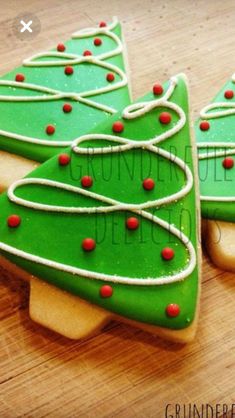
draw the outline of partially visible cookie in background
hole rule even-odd
[[[22,65],[0,78],[0,190],[6,189],[11,183],[34,169],[38,163],[42,162],[62,151],[68,146],[79,136],[88,132],[111,115],[130,103],[128,68],[121,26],[116,17],[110,25],[102,21],[97,28],[89,28],[76,32],[66,43],[58,43],[57,47],[52,50],[39,53],[24,61]]]
[[[215,98],[212,103],[203,108],[200,114],[200,118],[196,123],[196,133],[199,161],[199,169],[201,200],[201,208],[204,226],[203,227],[203,236],[209,254],[213,262],[220,268],[227,270],[235,271],[235,128],[235,75],[233,75],[231,80],[229,80]]]

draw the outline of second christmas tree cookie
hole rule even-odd
[[[187,342],[194,337],[197,322],[200,275],[200,253],[198,241],[198,207],[197,178],[195,174],[195,147],[191,135],[187,86],[184,75],[178,75],[163,85],[155,85],[152,92],[110,119],[91,133],[78,137],[68,149],[44,164],[24,179],[14,183],[0,199],[0,249],[3,256],[0,263],[15,273],[31,281],[30,310],[31,316],[34,320],[71,338],[81,338],[90,334],[113,318],[128,322],[176,341]]]
[[[213,102],[200,111],[200,118],[196,124],[196,133],[198,149],[201,202],[201,208],[203,220],[203,234],[208,251],[215,264],[224,269],[235,271],[235,129],[235,101],[234,97],[235,93],[235,74],[216,96]]]
[[[95,28],[89,28],[78,31],[65,43],[58,43],[57,47],[52,50],[36,54],[24,61],[22,66],[15,69],[0,79],[0,190],[6,188],[13,180],[21,177],[32,170],[37,165],[35,161],[42,162],[55,155],[71,144],[73,140],[79,136],[88,132],[111,115],[130,103],[125,60],[126,56],[120,23],[115,18],[110,25],[103,22]]]

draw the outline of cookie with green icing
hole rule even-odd
[[[209,252],[215,263],[224,268],[235,270],[235,255],[234,246],[235,228],[234,224],[235,220],[235,188],[235,168],[234,164],[235,160],[235,100],[234,96],[235,90],[235,76],[232,77],[225,85],[212,102],[201,110],[199,118],[195,126],[198,150],[201,203],[202,217],[206,219],[215,221],[205,223],[205,238]]]
[[[198,297],[200,261],[198,257],[197,202],[197,183],[194,176],[194,146],[190,133],[189,107],[187,87],[184,75],[178,75],[162,86],[155,85],[152,92],[114,116],[89,134],[78,137],[66,151],[52,158],[25,178],[14,183],[0,199],[0,249],[5,257],[25,271],[122,318],[164,329],[178,331],[187,329],[195,323]]]
[[[101,26],[82,30],[73,34],[70,40],[50,51],[39,53],[24,61],[22,66],[17,68],[4,76],[0,80],[0,149],[34,160],[41,162],[56,154],[69,145],[75,138],[88,132],[98,124],[104,121],[118,110],[130,103],[130,99],[124,60],[124,50],[120,24],[115,18],[109,26],[101,22]]]

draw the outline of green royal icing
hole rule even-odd
[[[213,108],[209,108],[205,115],[197,120],[195,125],[196,137],[198,146],[201,205],[202,216],[205,218],[235,222],[235,212],[234,208],[235,202],[235,167],[226,170],[223,166],[223,162],[224,158],[229,157],[234,158],[235,150],[235,133],[234,129],[235,123],[235,98],[227,99],[224,95],[225,91],[230,90],[234,90],[234,80],[229,80],[215,98],[212,103]],[[210,128],[206,131],[200,130],[200,123],[205,120],[209,122]],[[216,117],[210,117],[211,112],[223,112],[223,115],[216,115]],[[222,143],[226,143],[226,146],[214,147],[214,143]],[[205,154],[205,158],[201,159],[202,154]],[[232,112],[230,115],[226,114],[227,111]],[[215,153],[208,159],[210,153]],[[203,146],[199,144],[205,143]],[[204,200],[208,198],[212,200]]]
[[[121,40],[121,27],[118,22],[112,27],[92,29],[91,36],[79,39],[71,39],[64,43],[66,50],[62,54],[54,49],[47,54],[51,56],[43,56],[29,60],[31,64],[36,62],[38,66],[29,66],[27,62],[4,76],[0,80],[0,102],[0,149],[42,162],[61,151],[63,146],[59,143],[66,141],[68,146],[69,142],[81,135],[88,132],[98,124],[108,119],[111,114],[130,103],[130,98],[126,78],[120,87],[115,89],[122,81],[122,73],[120,76],[120,70],[125,74],[124,58],[121,50],[114,53],[118,46],[116,40],[109,36],[109,32]],[[39,86],[58,91],[64,94],[71,93],[85,95],[85,99],[92,100],[91,104],[81,102],[74,98],[68,97],[45,101],[34,101],[35,96],[54,98],[52,94],[37,90]],[[74,54],[79,58],[84,59],[83,54],[84,50],[89,50],[93,53],[92,57],[84,57],[88,61],[74,64],[72,59],[65,61],[64,54]],[[15,76],[20,73],[25,75],[25,82],[20,82],[13,86],[2,85],[1,82],[15,81]],[[35,140],[31,142],[14,139],[15,134],[40,140],[38,145]],[[54,134],[50,137],[44,129],[50,124],[54,125],[56,129]],[[69,113],[64,113],[62,109],[65,102],[72,104],[73,110]],[[58,61],[64,65],[41,66],[44,61]],[[10,101],[12,96],[20,96],[24,99],[32,97],[32,101],[27,101],[22,100],[17,102]],[[64,68],[69,65],[73,67],[74,72],[71,76],[64,73]],[[111,82],[106,81],[106,75],[110,72],[115,75],[115,80]],[[100,38],[103,43],[99,46],[95,46],[93,42],[96,37]],[[90,60],[101,57],[100,65],[97,65]],[[98,91],[104,88],[110,88],[113,90],[103,93]],[[110,111],[100,109],[97,105],[105,105]],[[50,146],[51,141],[58,141],[58,146]],[[32,89],[23,88],[28,83],[32,85]],[[86,97],[86,92],[94,90],[93,94]],[[44,140],[49,140],[49,145],[40,144]],[[7,132],[14,137],[9,138],[3,131]],[[105,53],[111,56],[102,58]],[[115,66],[110,69],[106,67],[111,65]],[[56,52],[58,57],[52,56]],[[9,96],[8,102],[5,97]]]
[[[117,210],[107,213],[98,213],[100,206],[111,206],[90,196],[40,184],[21,185],[14,190],[15,196],[35,203],[62,206],[66,208],[97,208],[97,213],[65,213],[44,211],[26,207],[9,200],[7,193],[0,196],[0,248],[6,245],[29,254],[72,267],[85,270],[92,274],[120,276],[129,280],[129,284],[87,278],[30,261],[3,250],[4,255],[17,265],[36,276],[110,311],[134,320],[174,329],[186,328],[194,320],[198,293],[198,273],[197,260],[191,274],[182,280],[167,284],[151,285],[130,284],[134,277],[142,281],[152,277],[156,282],[167,276],[170,280],[176,274],[181,274],[188,266],[190,257],[189,252],[182,240],[163,227],[130,210]],[[101,139],[82,141],[77,148],[91,148],[91,154],[77,154],[69,148],[65,151],[71,156],[71,163],[65,166],[60,166],[56,155],[25,178],[48,179],[81,188],[81,177],[87,175],[93,176],[93,186],[86,191],[98,194],[103,198],[110,198],[116,201],[132,204],[140,204],[153,201],[182,191],[186,185],[186,178],[183,170],[173,162],[144,148],[133,148],[127,151],[94,155],[94,148],[120,146],[120,142],[114,143],[106,138]],[[128,119],[122,118],[122,113],[113,116],[93,132],[116,136],[117,140],[124,138],[132,139],[136,143],[156,137],[175,127],[179,121],[179,116],[175,110],[164,104],[156,106],[139,117]],[[145,209],[148,215],[152,214],[174,226],[187,236],[197,254],[197,241],[195,189],[194,184],[185,196],[170,203]],[[178,82],[169,100],[169,105],[177,104],[186,115],[186,121],[181,130],[159,144],[160,150],[168,151],[187,162],[189,169],[193,171],[193,165],[188,114],[188,103],[187,88],[183,77],[178,76]],[[81,246],[83,239],[89,237],[96,240],[96,249],[86,253]],[[172,303],[178,304],[181,312],[177,317],[171,318],[166,315],[166,307]],[[17,228],[10,228],[7,224],[7,219],[12,213],[21,216],[21,225]],[[135,230],[127,230],[125,223],[129,215],[139,218],[139,228]],[[100,289],[105,283],[113,287],[113,297],[103,299],[100,295]],[[164,247],[171,247],[175,252],[175,256],[170,262],[162,259],[161,252]],[[155,188],[149,192],[143,189],[142,180],[150,176],[155,182]],[[119,134],[113,134],[112,125],[115,120],[122,120],[125,130]],[[172,120],[168,125],[160,124],[158,117],[164,111],[171,114]],[[139,102],[151,102],[157,98],[151,93]],[[164,94],[169,90],[169,83],[164,83]]]

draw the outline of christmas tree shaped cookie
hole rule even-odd
[[[78,137],[68,149],[45,163],[24,179],[16,181],[0,199],[0,249],[3,255],[1,263],[31,281],[30,309],[31,317],[42,324],[72,338],[79,338],[87,336],[112,318],[128,321],[174,340],[185,342],[193,339],[197,319],[200,259],[198,254],[197,183],[194,177],[194,145],[191,139],[187,87],[184,75],[178,75],[162,86],[157,83],[151,93],[113,117],[89,134]]]
[[[235,77],[234,75],[215,98],[213,102],[200,111],[200,118],[196,124],[196,133],[198,149],[200,186],[202,215],[205,219],[203,227],[206,244],[210,255],[215,264],[225,269],[231,270],[235,270],[235,160],[235,100],[234,96],[235,92]]]
[[[125,57],[125,49],[123,44],[120,24],[115,18],[109,26],[102,21],[97,28],[91,28],[82,30],[73,34],[70,40],[63,44],[59,43],[55,49],[37,54],[24,61],[22,66],[17,68],[0,79],[0,151],[0,160],[1,164],[0,173],[0,184],[2,188],[14,178],[22,177],[22,174],[32,170],[36,164],[31,161],[43,162],[71,144],[74,139],[88,132],[99,123],[104,121],[118,110],[129,104],[130,100],[124,61]]]

